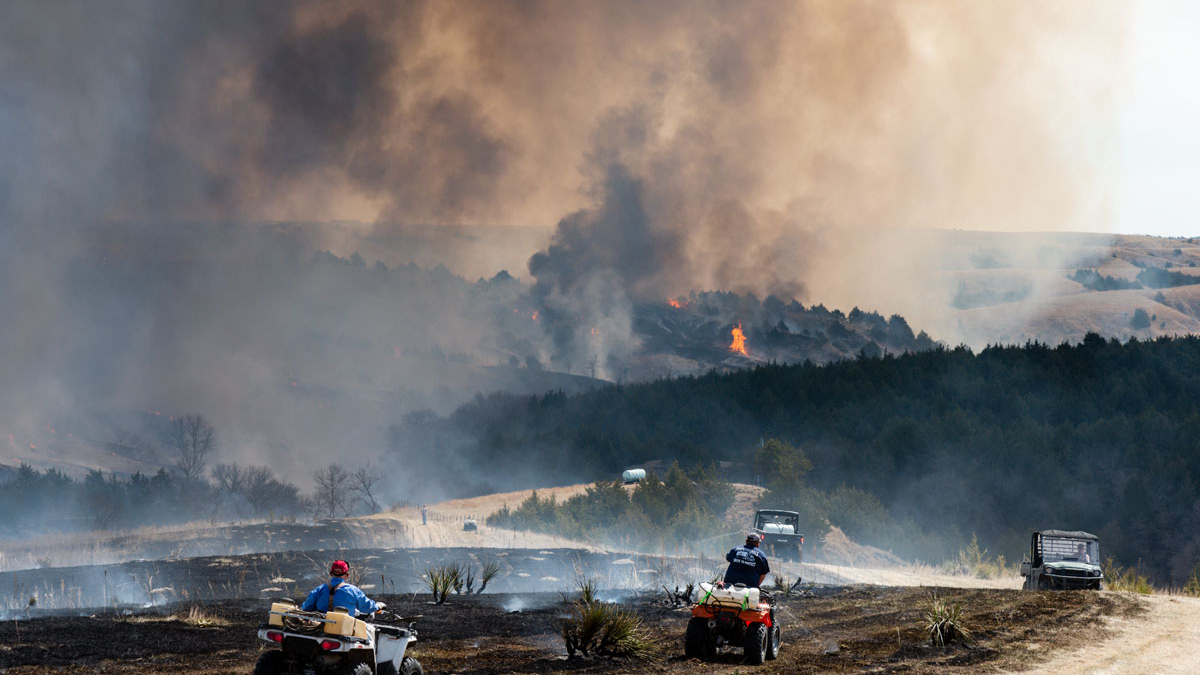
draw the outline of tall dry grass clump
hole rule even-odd
[[[977,538],[973,533],[970,543],[966,547],[960,548],[957,557],[947,560],[942,567],[942,572],[967,576],[983,579],[989,579],[1007,576],[1015,576],[1019,570],[1009,567],[1003,554],[990,558],[988,550],[980,548]]]
[[[1148,595],[1153,594],[1156,590],[1147,577],[1139,571],[1137,567],[1127,568],[1117,565],[1111,557],[1105,559],[1102,565],[1102,570],[1105,588],[1109,590],[1134,592]]]
[[[1194,597],[1200,597],[1200,563],[1193,569],[1187,581],[1181,590],[1183,594]]]

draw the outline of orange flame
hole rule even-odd
[[[748,356],[745,344],[746,337],[742,330],[740,322],[731,330],[732,341],[728,349],[733,352]]]
[[[534,322],[539,320],[539,312],[535,310],[532,314],[531,318]]]
[[[667,302],[670,306],[674,308],[679,309],[686,307],[687,303],[674,298],[668,298]]]

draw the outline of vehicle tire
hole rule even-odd
[[[706,619],[694,617],[689,621],[685,635],[685,656],[689,658],[696,658],[707,660],[715,656],[715,647],[711,641]]]
[[[756,622],[747,627],[744,642],[745,661],[750,665],[760,665],[765,661],[768,650],[768,629],[764,623]]]
[[[770,628],[770,642],[765,656],[767,660],[774,660],[778,658],[781,646],[781,628],[776,624]]]
[[[798,545],[795,550],[795,562],[802,563],[802,556],[803,554],[802,547]]]
[[[1037,586],[1038,590],[1051,590],[1051,585],[1048,579],[1044,577],[1039,577]]]
[[[373,675],[373,670],[368,664],[359,662],[360,663],[350,663],[343,666],[339,671],[339,675]]]
[[[423,668],[417,659],[405,656],[402,660],[399,671],[399,675],[423,675]]]
[[[277,650],[273,650],[262,653],[253,671],[254,675],[280,675],[286,671],[286,660],[282,651]]]

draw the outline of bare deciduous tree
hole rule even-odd
[[[347,506],[350,501],[347,489],[351,476],[337,464],[331,464],[326,467],[317,471],[313,476],[317,486],[314,498],[319,513],[323,514],[330,518],[336,517],[339,513],[343,515],[349,515]]]
[[[372,515],[378,513],[381,509],[373,492],[373,488],[383,477],[382,471],[368,462],[365,466],[357,470],[353,475],[353,488],[358,494],[360,499]]]
[[[239,495],[245,493],[247,478],[246,469],[236,464],[226,464],[222,463],[214,466],[211,474],[219,491],[231,495]]]
[[[176,418],[172,424],[170,434],[170,442],[179,455],[177,467],[183,478],[190,480],[200,480],[205,472],[206,458],[216,447],[216,431],[203,415],[188,415]]]

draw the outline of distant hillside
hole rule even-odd
[[[952,343],[962,340],[973,346],[1022,343],[1030,339],[1055,344],[1064,341],[1080,341],[1087,332],[1123,339],[1200,333],[1200,240],[1127,235],[1052,233],[1001,233],[941,231],[930,234],[926,250],[929,267],[922,282],[928,290],[919,298],[925,308],[914,308],[898,303],[889,310],[904,312],[938,339]],[[1162,288],[1137,279],[1173,274],[1177,287]],[[1089,273],[1125,282],[1110,286],[1080,282]],[[1139,309],[1153,319],[1136,325],[1133,318]]]

